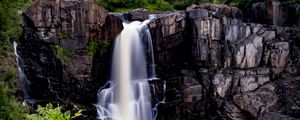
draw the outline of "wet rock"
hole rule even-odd
[[[122,20],[113,14],[109,14],[106,18],[105,23],[101,28],[100,34],[101,34],[100,36],[101,40],[111,40],[115,39],[116,36],[120,34],[119,33],[123,30]]]

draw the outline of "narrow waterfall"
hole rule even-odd
[[[105,88],[101,88],[98,93],[98,102],[96,106],[99,119],[104,120],[154,120],[154,116],[152,110],[150,89],[148,81],[155,78],[155,70],[153,54],[152,41],[150,33],[147,24],[150,20],[145,20],[144,22],[140,22],[136,21],[129,23],[123,23],[124,29],[116,39],[114,46],[111,76],[111,80],[108,82],[109,86]]]
[[[18,45],[15,41],[13,44],[14,49],[14,53],[16,57],[16,59],[18,66],[19,78],[20,82],[20,86],[22,89],[25,95],[25,100],[24,98],[23,105],[25,106],[27,105],[27,101],[29,98],[28,91],[27,93],[28,88],[27,85],[28,83],[26,75],[25,75],[23,70],[21,68],[22,64],[22,60],[18,53],[17,48]]]

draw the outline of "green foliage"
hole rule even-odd
[[[0,61],[2,61],[1,59],[3,59],[2,55],[9,51],[12,51],[12,45],[13,41],[16,41],[20,35],[22,31],[20,24],[20,16],[19,12],[23,10],[33,1],[29,0],[1,0],[0,2]]]
[[[251,1],[249,0],[229,0],[225,3],[231,6],[239,7],[244,8],[249,7],[251,3],[255,2],[256,1],[258,2],[260,0]]]
[[[63,58],[70,58],[74,56],[74,53],[71,51],[67,50],[62,47],[58,45],[56,45],[52,46],[52,47],[58,57]]]
[[[69,37],[69,32],[61,30],[62,29],[58,29],[57,31],[57,35],[56,35],[58,40],[68,39]]]
[[[96,52],[97,48],[106,48],[110,46],[110,41],[108,40],[90,40],[87,44],[86,49],[87,47],[87,52],[89,56],[93,56]]]
[[[176,9],[184,9],[192,4],[199,4],[205,2],[205,0],[165,0],[168,2]]]
[[[126,12],[133,9],[140,8],[146,8],[151,11],[168,11],[173,10],[173,7],[167,2],[163,0],[94,0],[96,3],[106,8],[107,10],[115,12]]]
[[[17,79],[16,74],[17,69],[14,64],[15,64],[15,58],[13,54],[13,49],[12,45],[13,41],[17,41],[22,31],[20,24],[20,12],[24,10],[32,1],[30,0],[0,0],[0,63],[0,116],[0,120],[21,120],[26,119],[24,115],[27,111],[27,109],[17,102],[14,96],[15,90],[15,83]]]
[[[77,111],[73,116],[71,116],[71,112],[69,110],[64,112],[61,111],[62,107],[58,105],[55,109],[52,104],[50,104],[50,103],[45,106],[47,107],[43,107],[39,105],[36,111],[38,113],[26,115],[26,120],[69,120],[73,119],[82,115],[82,113],[81,115],[82,110]]]
[[[0,120],[22,120],[26,117],[24,116],[27,112],[27,109],[19,103],[16,100],[14,96],[14,89],[11,88],[14,86],[12,82],[11,82],[16,75],[12,72],[3,76],[0,80]],[[6,79],[4,82],[3,78]]]
[[[300,0],[278,0],[280,1],[285,5],[293,4],[298,3],[300,3]]]
[[[98,4],[103,6],[110,11],[117,12],[126,12],[133,9],[138,8],[146,8],[151,11],[170,11],[174,9],[175,9],[179,10],[184,9],[192,4],[196,4],[197,5],[203,3],[226,4],[232,6],[243,8],[247,8],[252,4],[250,3],[266,1],[268,2],[271,0],[93,0]],[[285,5],[289,4],[300,3],[300,0],[278,0],[280,1]]]

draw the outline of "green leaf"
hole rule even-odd
[[[75,114],[72,118],[72,119],[78,117],[82,115],[82,113],[81,115],[82,109],[79,110],[79,111],[75,113]]]
[[[68,120],[70,119],[71,115],[70,116],[70,111],[66,111],[64,114],[64,118]]]

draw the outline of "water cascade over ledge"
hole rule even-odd
[[[27,78],[24,72],[21,68],[21,67],[23,63],[22,64],[22,59],[19,55],[17,49],[18,44],[15,41],[13,44],[14,52],[18,66],[19,78],[20,86],[23,90],[25,99],[24,100],[22,104],[25,106],[29,103],[27,102],[32,102],[32,101],[30,98],[29,100],[28,89],[27,83],[28,84]]]
[[[149,30],[146,24],[151,20],[146,20],[143,22],[136,21],[129,23],[123,23],[124,29],[116,39],[114,44],[113,53],[112,65],[111,78],[109,82],[104,87],[99,90],[98,95],[98,102],[96,105],[99,119],[104,120],[155,120],[154,115],[152,110],[150,89],[148,81],[155,78],[155,70],[153,54],[152,41]]]

